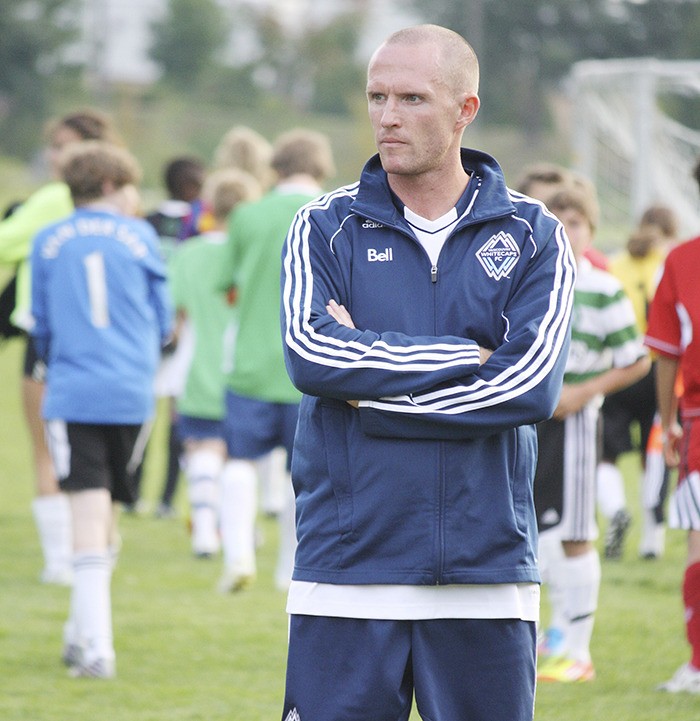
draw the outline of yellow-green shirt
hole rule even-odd
[[[29,330],[32,324],[30,304],[30,281],[29,260],[33,240],[38,231],[46,226],[67,216],[73,211],[73,204],[68,186],[62,182],[51,182],[39,189],[23,202],[13,214],[0,222],[0,264],[18,264],[16,300],[15,308],[11,317],[12,323],[17,327]]]

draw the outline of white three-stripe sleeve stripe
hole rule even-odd
[[[555,284],[550,294],[549,307],[533,344],[520,360],[490,380],[479,379],[468,385],[462,385],[427,393],[374,401],[370,405],[374,408],[397,412],[422,414],[432,412],[447,414],[457,414],[499,404],[517,397],[537,386],[551,371],[556,362],[568,335],[568,321],[573,301],[573,287],[575,280],[572,257],[569,252],[563,231],[560,226],[556,233],[558,256]]]
[[[473,366],[480,359],[477,345],[452,344],[445,343],[404,346],[392,345],[380,340],[370,345],[354,341],[349,342],[330,336],[319,334],[311,325],[310,320],[313,291],[313,274],[309,252],[310,213],[315,210],[326,210],[333,199],[343,195],[353,195],[357,186],[350,186],[327,195],[304,207],[297,215],[289,232],[287,250],[284,261],[285,275],[283,298],[286,320],[285,339],[288,346],[301,357],[319,364],[340,368],[355,367],[409,371],[446,368],[456,366]]]

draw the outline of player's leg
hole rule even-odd
[[[114,675],[115,652],[113,642],[111,600],[111,586],[112,564],[108,546],[112,524],[112,503],[109,491],[105,488],[94,488],[69,493],[74,522],[74,581],[72,607],[74,611],[79,641],[83,648],[83,657],[75,667],[75,675],[85,676],[108,677]]]
[[[256,461],[273,448],[274,419],[273,404],[237,395],[229,391],[226,394],[226,410],[225,431],[228,456],[221,477],[221,495],[220,522],[224,570],[218,589],[223,592],[236,591],[250,585],[256,575],[255,541],[255,527],[257,512],[257,472]]]
[[[298,416],[298,404],[279,404],[278,409],[280,420],[280,440],[285,450],[285,462],[283,478],[282,495],[284,501],[278,516],[279,522],[279,546],[277,563],[275,573],[275,585],[281,590],[286,590],[291,580],[294,566],[294,559],[297,542],[296,536],[295,499],[291,478],[291,462],[294,438]]]
[[[535,623],[513,619],[446,619],[438,620],[413,621],[412,664],[417,708],[422,717],[431,721],[493,721],[498,718],[513,721],[532,721],[534,713],[536,637]]]
[[[179,425],[184,442],[185,454],[184,469],[188,484],[188,493],[190,502],[192,531],[191,535],[192,551],[197,557],[208,557],[218,552],[220,547],[219,516],[221,476],[226,456],[226,446],[223,436],[223,427],[221,422],[187,416],[180,416]]]
[[[412,701],[411,643],[412,621],[372,620],[293,615],[290,619],[290,631],[283,721],[300,721],[317,719],[325,721],[405,721],[409,718]],[[513,721],[520,721],[517,717],[502,716]],[[459,721],[457,716],[450,721]]]
[[[547,626],[541,634],[538,649],[538,664],[552,656],[560,656],[563,652],[564,635],[566,619],[561,583],[563,552],[561,543],[560,526],[563,512],[564,454],[565,422],[553,419],[537,424],[538,446],[538,461],[534,483],[534,495],[539,535],[538,563],[549,601],[550,612]]]
[[[669,472],[664,462],[660,422],[657,416],[651,428],[645,448],[645,460],[642,476],[641,487],[642,525],[640,537],[639,555],[643,558],[650,559],[656,559],[663,555],[665,544],[664,504],[668,485]]]
[[[593,631],[601,577],[600,560],[593,543],[597,536],[595,517],[595,470],[597,455],[597,434],[598,418],[596,409],[586,408],[566,419],[564,490],[564,510],[560,531],[565,555],[559,566],[561,590],[565,621],[564,636],[564,658],[543,665],[538,672],[539,680],[568,682],[591,680],[594,676],[590,652],[590,643]]]
[[[700,506],[700,421],[683,423],[684,432],[681,463],[678,484],[673,494],[669,508],[669,528],[688,528],[688,550],[682,590],[685,612],[686,636],[691,648],[691,654],[688,663],[684,664],[669,681],[659,686],[660,690],[676,693],[680,692],[700,694],[700,514],[698,510]]]
[[[287,484],[288,480],[286,467],[287,461],[287,451],[282,447],[277,447],[256,462],[259,480],[260,506],[263,513],[272,517],[277,517],[283,510],[287,502]]]
[[[65,630],[74,637],[66,639],[65,661],[72,664],[71,675],[80,677],[109,678],[115,676],[115,657],[113,640],[111,598],[111,578],[114,565],[114,549],[117,532],[114,502],[131,503],[134,499],[133,470],[139,462],[144,443],[139,443],[141,426],[113,426],[67,423],[52,421],[49,425],[53,448],[64,450],[54,455],[54,462],[62,486],[69,494],[73,518],[74,580],[70,617]],[[81,653],[72,653],[77,646]]]
[[[538,664],[543,663],[547,658],[562,655],[564,649],[566,621],[565,604],[565,598],[561,582],[563,571],[562,565],[565,558],[559,529],[556,527],[540,532],[538,547],[538,562],[542,581],[546,588],[550,611],[547,625],[540,635],[538,642]]]
[[[626,495],[623,476],[617,465],[617,460],[620,455],[631,449],[630,432],[631,415],[628,406],[629,395],[624,390],[606,397],[602,407],[602,454],[596,473],[597,502],[601,515],[608,523],[605,538],[605,558],[616,559],[622,556],[625,538],[632,519],[627,507]]]
[[[44,425],[41,415],[41,407],[44,390],[43,373],[44,365],[38,360],[32,339],[28,338],[25,354],[22,384],[22,397],[25,420],[29,431],[35,479],[35,497],[31,505],[44,559],[44,567],[41,574],[42,582],[69,585],[72,581],[72,549],[70,508],[67,497],[60,490],[46,441]]]
[[[255,549],[255,523],[257,512],[257,494],[258,480],[255,460],[263,455],[265,451],[258,451],[255,445],[256,432],[253,428],[260,420],[256,413],[257,407],[247,399],[227,391],[225,430],[228,456],[221,474],[221,502],[219,514],[219,524],[221,531],[221,546],[224,568],[219,585],[220,592],[237,591],[249,585],[255,577],[256,570]]]

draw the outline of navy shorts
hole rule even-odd
[[[178,436],[181,441],[194,440],[225,439],[225,435],[224,420],[208,419],[180,414],[174,420]]]
[[[58,420],[46,421],[47,443],[61,489],[68,492],[103,488],[109,491],[113,500],[132,505],[136,499],[136,482],[134,473],[141,460],[151,424],[139,425],[120,425],[75,423]]]
[[[408,721],[414,694],[421,718],[432,721],[533,721],[536,669],[536,628],[534,622],[511,619],[456,619],[401,621],[356,619],[293,615],[290,620],[290,637],[283,721]]]
[[[277,447],[284,447],[287,452],[287,471],[291,469],[291,458],[299,408],[298,404],[269,402],[242,396],[227,390],[226,397],[226,411],[225,430],[228,455],[233,458],[254,460],[263,456]]]

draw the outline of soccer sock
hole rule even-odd
[[[691,664],[696,669],[700,669],[700,562],[693,564],[686,568],[683,585],[683,599],[685,607],[686,626],[687,638],[692,648]]]
[[[43,554],[45,567],[43,577],[48,581],[55,581],[69,583],[72,576],[72,547],[71,514],[70,506],[67,497],[62,493],[36,497],[32,503],[33,513],[39,536]]]
[[[288,589],[293,573],[296,544],[295,499],[290,473],[285,473],[284,504],[279,515],[279,547],[277,564],[275,574],[275,582],[278,589],[283,590]]]
[[[597,606],[601,575],[600,559],[596,550],[593,549],[579,556],[565,558],[562,563],[562,571],[561,575],[567,619],[566,637],[567,655],[579,661],[590,662],[590,645]]]
[[[255,466],[252,462],[240,459],[229,459],[224,466],[221,479],[220,525],[224,565],[229,571],[246,575],[255,573],[255,522],[257,507],[257,478]]]
[[[114,660],[110,587],[111,583],[111,563],[110,554],[106,551],[95,550],[78,552],[74,557],[74,576],[73,597],[71,601],[79,636],[85,642],[85,661],[88,665],[99,658]]]
[[[538,556],[540,572],[544,581],[547,585],[547,591],[550,608],[549,628],[561,631],[566,627],[566,619],[561,581],[562,563],[565,558],[558,530],[555,528],[542,532],[539,537]]]
[[[201,449],[195,451],[188,456],[186,463],[186,474],[188,479],[189,497],[192,515],[192,545],[195,552],[216,552],[219,546],[218,525],[219,503],[219,490],[220,476],[225,461],[218,452],[208,449]]]
[[[615,464],[604,461],[598,464],[596,474],[596,478],[598,505],[601,513],[608,520],[612,518],[618,510],[622,510],[626,508],[626,500],[623,476]]]
[[[663,555],[665,546],[665,527],[663,523],[658,523],[656,509],[642,508],[642,528],[640,536],[640,554],[659,557]]]
[[[280,447],[274,449],[256,462],[260,483],[260,499],[263,512],[270,515],[277,515],[284,512],[285,505],[287,501],[286,485],[289,481],[288,475],[286,471],[286,452],[284,448]]]

